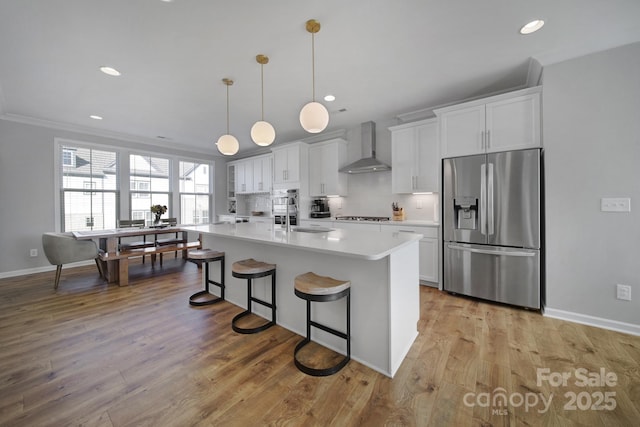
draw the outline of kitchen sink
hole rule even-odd
[[[295,227],[294,226],[293,231],[300,232],[313,233],[317,233],[328,232],[333,231],[333,229],[325,227]]]

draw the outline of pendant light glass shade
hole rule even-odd
[[[326,108],[321,104],[315,101],[315,53],[314,36],[320,29],[320,23],[312,19],[306,22],[306,29],[312,36],[312,102],[307,103],[302,109],[300,113],[299,118],[302,127],[309,133],[320,133],[328,126],[329,118],[329,114]]]
[[[270,123],[264,120],[264,89],[263,66],[268,63],[269,59],[267,56],[261,54],[256,56],[256,60],[261,66],[261,120],[256,122],[252,127],[250,132],[252,140],[259,146],[267,146],[274,142],[275,138],[275,129]]]
[[[239,149],[239,142],[234,136],[229,133],[229,86],[233,85],[233,80],[225,78],[224,77],[223,82],[227,87],[227,134],[221,136],[217,141],[216,145],[221,154],[226,155],[233,155],[237,153]]]
[[[273,126],[269,123],[265,121],[258,121],[251,127],[251,138],[257,145],[262,146],[267,146],[271,144],[275,139],[275,130]]]
[[[239,149],[239,142],[234,136],[229,134],[225,134],[220,137],[217,142],[216,145],[219,151],[224,155],[233,155],[237,153]]]
[[[302,126],[308,133],[320,133],[327,127],[329,120],[329,114],[326,108],[321,104],[317,102],[308,102],[302,109],[299,118]]]

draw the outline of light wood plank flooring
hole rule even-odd
[[[169,258],[162,269],[139,264],[131,267],[131,286],[123,288],[100,281],[95,267],[64,268],[59,291],[53,291],[53,272],[0,280],[0,426],[257,426],[261,425],[466,426],[512,425],[577,426],[631,426],[640,423],[640,338],[543,317],[537,313],[453,296],[422,286],[420,335],[393,380],[352,361],[334,377],[316,378],[299,373],[292,362],[292,351],[300,337],[278,326],[256,335],[242,335],[232,332],[229,321],[241,309],[227,302],[197,309],[188,305],[188,296],[200,289],[200,272],[195,265]],[[576,386],[580,367],[590,373],[604,371],[617,375],[616,385]],[[537,368],[548,368],[553,379],[555,373],[570,373],[566,386],[555,386],[547,380],[537,384]],[[590,409],[607,392],[615,392],[600,404],[616,409]],[[534,396],[548,398],[554,394],[547,411],[539,400],[534,407]],[[511,402],[502,407],[500,393]]]

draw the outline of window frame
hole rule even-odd
[[[156,151],[150,146],[140,150],[132,150],[124,147],[66,138],[54,137],[53,151],[54,165],[54,208],[55,231],[60,232],[63,228],[64,219],[61,193],[63,189],[60,174],[62,160],[60,154],[61,146],[76,146],[91,149],[115,152],[118,163],[118,172],[116,202],[116,218],[128,218],[132,217],[131,205],[130,172],[129,155],[134,154],[152,157],[160,157],[169,159],[171,164],[170,183],[171,193],[168,206],[172,216],[181,219],[182,215],[180,202],[179,171],[179,161],[206,164],[209,168],[209,193],[196,193],[209,195],[209,222],[214,221],[216,196],[216,159],[204,159],[191,156],[177,155]],[[81,192],[86,190],[80,188]]]

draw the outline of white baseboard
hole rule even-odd
[[[596,327],[634,335],[640,336],[640,325],[622,322],[583,314],[545,307],[543,311],[543,315],[549,317],[573,322]]]
[[[48,265],[50,266],[45,266],[13,271],[5,272],[0,272],[0,279],[21,276],[39,273],[51,271],[56,271],[56,265]],[[91,260],[72,263],[63,265],[63,269],[68,268],[90,265],[96,262]]]

